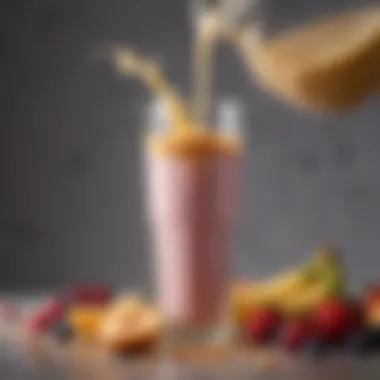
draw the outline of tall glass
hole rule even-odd
[[[144,145],[148,221],[151,235],[151,247],[155,280],[155,292],[158,306],[165,320],[169,336],[178,342],[197,341],[206,342],[217,338],[224,328],[223,321],[227,290],[229,285],[231,252],[238,208],[240,179],[242,112],[241,105],[236,101],[228,100],[219,103],[217,107],[215,129],[206,133],[201,131],[185,134],[173,135],[164,104],[154,103],[148,107],[147,125],[149,132]]]

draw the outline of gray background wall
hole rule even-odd
[[[141,51],[161,59],[171,79],[184,91],[189,89],[190,33],[185,0],[28,0],[1,1],[0,18],[0,134],[0,284],[2,288],[42,287],[55,286],[79,279],[108,281],[117,286],[143,285],[149,282],[149,270],[142,210],[138,151],[140,115],[148,96],[141,86],[118,79],[107,66],[90,62],[85,52],[103,41],[124,41],[138,47]],[[238,95],[247,103],[249,128],[242,218],[237,241],[235,272],[240,275],[265,274],[302,259],[317,245],[327,240],[337,241],[343,247],[355,286],[379,275],[380,223],[380,155],[379,100],[339,120],[325,120],[298,113],[274,100],[249,83],[240,63],[228,48],[220,51],[218,91],[221,95]],[[345,7],[349,0],[267,0],[264,9],[266,18],[271,26],[282,26],[312,14]]]

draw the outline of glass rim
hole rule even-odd
[[[215,99],[212,106],[212,120],[207,128],[216,132],[236,135],[236,132],[239,131],[239,135],[245,130],[245,126],[247,121],[246,116],[246,108],[240,96],[230,96],[220,96]],[[160,99],[152,99],[146,103],[144,111],[146,128],[164,134],[168,132],[170,123],[170,113],[164,100]]]

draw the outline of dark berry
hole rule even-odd
[[[73,340],[74,338],[74,331],[73,329],[68,322],[65,321],[61,321],[61,322],[54,326],[52,330],[52,332],[56,339],[60,342],[65,343]]]
[[[380,351],[380,329],[376,328],[378,329],[371,329],[371,337],[372,347],[374,351]]]
[[[329,344],[323,340],[315,339],[314,340],[310,340],[304,347],[304,351],[306,355],[312,358],[320,358],[327,354],[329,352],[330,348]]]
[[[312,338],[313,334],[313,326],[309,321],[305,320],[299,320],[297,321],[293,321],[284,326],[281,336],[283,346],[288,350],[292,352],[296,352],[303,348]]]
[[[351,307],[351,330],[353,333],[357,333],[358,331],[362,330],[365,323],[365,317],[364,308],[362,303],[357,301],[351,301],[350,305]]]
[[[279,314],[274,310],[267,308],[263,308],[255,311],[252,315],[248,323],[245,327],[245,332],[246,340],[251,343],[260,344],[266,344],[270,343],[274,339],[278,332],[281,325],[281,318]]]
[[[359,332],[358,332],[349,338],[347,342],[346,346],[350,352],[360,355],[364,355],[372,353],[376,351],[380,351],[380,331],[373,329],[365,329]]]
[[[100,284],[96,285],[75,284],[70,286],[72,297],[74,303],[86,304],[101,305],[105,305],[111,300],[112,296],[112,292],[109,286]]]

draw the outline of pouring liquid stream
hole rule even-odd
[[[206,14],[202,15],[196,23],[193,56],[194,61],[193,74],[193,83],[194,87],[193,100],[193,112],[195,121],[200,125],[211,125],[211,111],[213,100],[213,80],[215,72],[214,67],[214,54],[219,35],[219,20],[216,16],[215,12],[209,11]]]

